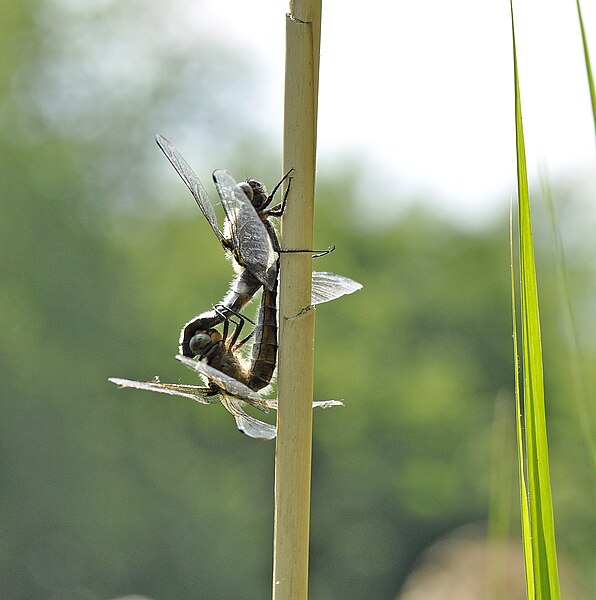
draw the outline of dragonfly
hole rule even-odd
[[[276,407],[276,400],[264,400],[257,392],[270,384],[276,367],[277,351],[277,282],[279,270],[279,260],[275,253],[280,251],[276,233],[268,217],[282,215],[287,197],[287,190],[281,205],[268,209],[278,188],[291,171],[275,187],[270,196],[259,181],[252,179],[239,184],[226,172],[221,170],[214,172],[214,180],[226,214],[225,235],[219,230],[213,207],[197,176],[176,149],[163,136],[156,136],[157,142],[190,190],[221,244],[234,258],[240,269],[227,295],[214,309],[197,316],[183,327],[180,338],[180,354],[176,358],[203,377],[207,386],[162,383],[158,380],[146,382],[115,378],[109,380],[118,385],[190,398],[201,403],[209,404],[220,401],[235,418],[238,428],[249,436],[262,439],[272,439],[275,435],[275,427],[250,416],[241,407],[246,403],[266,411]],[[332,273],[314,271],[311,304],[319,304],[353,292],[363,287],[357,281]],[[237,344],[239,334],[245,319],[239,312],[252,298],[262,285],[263,291],[258,317],[253,333]],[[254,334],[250,363],[246,367],[239,358],[238,349]],[[228,339],[229,320],[232,314],[239,318],[234,334]],[[313,406],[327,407],[342,404],[338,401],[314,402]],[[214,328],[224,322],[223,335]],[[275,263],[270,263],[270,256],[275,256]],[[269,243],[258,243],[262,239]]]
[[[224,250],[233,257],[238,272],[224,298],[211,309],[194,317],[183,326],[179,340],[179,353],[192,358],[196,355],[191,346],[191,341],[195,333],[207,330],[240,313],[261,287],[270,291],[277,285],[278,263],[277,259],[279,252],[300,252],[304,250],[282,250],[270,217],[279,217],[284,213],[291,181],[291,168],[276,185],[270,194],[260,181],[252,179],[239,183],[225,170],[214,170],[213,179],[225,213],[224,230],[220,230],[213,205],[197,175],[175,147],[164,137],[158,134],[155,137],[157,144],[188,188]],[[323,303],[353,291],[354,281],[332,273],[314,271],[312,277],[312,305]],[[276,193],[287,178],[288,185],[281,203],[271,207]],[[331,252],[332,248],[314,255],[319,256]]]
[[[285,198],[280,205],[269,208],[278,189],[290,175],[291,169],[275,187],[272,193],[268,195],[264,186],[258,180],[250,180],[238,184],[227,171],[220,169],[214,171],[212,176],[225,213],[225,224],[223,232],[219,227],[213,204],[195,172],[174,146],[163,136],[156,134],[155,139],[160,148],[190,191],[221,245],[227,253],[231,254],[240,268],[247,268],[268,290],[273,287],[276,276],[277,250],[274,246],[274,239],[270,234],[270,228],[264,223],[271,216],[281,216],[285,208]]]
[[[238,350],[250,336],[237,343],[241,327],[237,325],[232,335],[228,339],[229,321],[224,321],[223,334],[214,328],[196,332],[191,341],[197,360],[181,355],[175,356],[179,361],[202,376],[207,386],[163,383],[158,380],[151,382],[144,382],[125,379],[111,378],[110,381],[122,387],[129,387],[189,398],[205,405],[220,401],[235,419],[238,429],[249,436],[258,439],[273,439],[276,434],[275,426],[255,418],[245,412],[242,405],[247,404],[265,412],[277,408],[277,401],[263,398],[258,392],[269,386],[276,368],[277,350],[277,284],[273,290],[264,289],[254,332],[250,363],[246,367],[242,361]],[[313,401],[313,407],[326,408],[343,405],[339,400]],[[361,288],[360,284],[348,278],[335,276],[343,279],[344,287],[351,293]]]

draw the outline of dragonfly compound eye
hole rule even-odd
[[[251,201],[257,210],[261,209],[264,205],[268,203],[269,199],[267,194],[267,190],[263,183],[255,179],[249,179],[246,183],[251,187],[252,191]]]
[[[189,343],[189,347],[191,351],[195,356],[203,354],[210,346],[212,342],[211,336],[206,332],[200,332],[193,335]]]
[[[253,198],[253,189],[249,183],[247,182],[243,182],[238,184],[238,187],[244,192],[248,199],[252,202]]]
[[[247,183],[248,183],[256,195],[257,194],[262,194],[267,195],[267,190],[264,184],[259,181],[255,179],[251,179],[246,182]]]

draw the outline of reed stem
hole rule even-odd
[[[303,600],[308,596],[308,567],[312,434],[312,418],[315,310],[309,309],[311,293],[312,259],[309,253],[281,254],[279,323],[280,327],[276,456],[275,467],[275,490],[273,600]],[[292,167],[295,171],[287,207],[282,223],[282,243],[284,248],[312,248],[316,157],[316,136],[321,0],[292,1],[286,20],[286,59],[283,157],[283,172]]]

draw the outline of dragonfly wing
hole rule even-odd
[[[221,244],[223,241],[223,237],[218,225],[216,215],[212,204],[207,194],[198,177],[188,163],[171,143],[167,139],[156,133],[155,138],[158,145],[188,188],[192,194],[202,212],[212,228]]]
[[[276,427],[267,423],[261,421],[247,414],[243,409],[238,399],[224,394],[222,403],[229,412],[234,416],[238,429],[250,437],[257,439],[265,439],[267,440],[274,439],[276,435]]]
[[[328,400],[324,401],[313,401],[312,406],[314,408],[320,408],[324,409],[336,406],[344,406],[343,401],[339,400]],[[265,401],[268,407],[272,409],[277,410],[278,406],[278,399],[269,399]]]
[[[261,396],[244,384],[232,377],[218,370],[203,362],[198,361],[177,354],[176,358],[186,366],[207,378],[209,382],[213,383],[225,393],[248,403],[265,412],[270,412],[265,402]]]
[[[355,292],[363,287],[360,283],[346,277],[334,273],[314,271],[312,275],[312,288],[311,305],[321,304]]]
[[[146,382],[115,378],[109,378],[109,381],[121,387],[126,387],[156,392],[171,395],[179,396],[191,399],[203,404],[211,404],[220,401],[220,397],[216,395],[206,396],[207,392],[211,391],[209,388],[198,386],[178,384],[173,384],[157,382]]]
[[[258,280],[270,290],[276,285],[277,269],[277,256],[274,250],[270,235],[250,200],[229,173],[224,170],[216,170],[212,175],[229,223],[231,240],[234,247],[238,262],[249,270]]]
[[[313,408],[318,408],[325,409],[337,406],[344,406],[344,405],[343,401],[339,400],[326,400],[324,401],[314,401],[313,404]]]

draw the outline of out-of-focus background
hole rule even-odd
[[[193,375],[174,360],[181,324],[222,297],[233,271],[191,197],[152,140],[156,131],[172,139],[214,194],[209,175],[217,166],[275,184],[280,174],[285,3],[238,3],[45,0],[27,3],[7,0],[0,6],[0,444],[0,597],[15,600],[102,600],[136,594],[156,600],[266,598],[271,590],[274,443],[259,443],[240,434],[224,408],[118,388],[106,382],[109,376],[193,383]],[[317,599],[479,598],[491,584],[484,557],[490,489],[502,491],[499,518],[512,533],[502,564],[520,564],[515,459],[513,429],[513,383],[507,210],[516,185],[508,3],[448,3],[369,3],[365,8],[346,2],[324,7],[321,70],[320,144],[316,247],[336,244],[338,250],[315,266],[357,278],[365,287],[359,293],[317,309],[316,399],[344,398],[346,407],[315,414],[310,596]],[[594,475],[580,428],[561,298],[555,277],[556,245],[539,183],[551,182],[558,232],[563,239],[587,389],[593,390],[595,273],[594,138],[575,6],[527,5],[519,15],[519,48],[538,258],[554,504],[563,583],[575,599],[595,594]],[[515,598],[523,577],[507,567],[509,591],[500,597]],[[596,17],[586,11],[586,26],[596,52]]]

